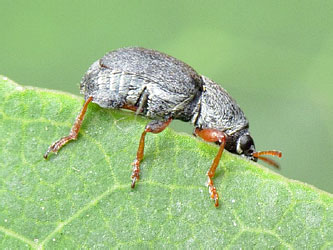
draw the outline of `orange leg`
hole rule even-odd
[[[213,182],[212,178],[214,177],[216,169],[218,165],[224,149],[225,144],[226,136],[223,132],[216,129],[202,129],[196,128],[194,133],[198,136],[209,142],[218,142],[220,143],[220,147],[218,152],[210,168],[207,173],[208,178],[208,182],[209,192],[212,199],[214,199],[216,208],[219,204],[219,201],[218,203],[219,198],[218,194]]]
[[[81,110],[74,123],[68,136],[63,137],[51,145],[43,156],[46,160],[50,152],[52,152],[57,153],[60,149],[63,146],[68,142],[71,140],[75,140],[77,137],[82,123],[87,109],[89,103],[92,101],[93,97],[89,97],[85,102]]]
[[[144,147],[145,137],[148,131],[149,132],[154,133],[156,134],[162,132],[170,123],[172,119],[172,118],[167,119],[169,120],[163,121],[152,121],[147,124],[141,136],[139,145],[136,158],[132,164],[133,166],[132,177],[131,175],[132,182],[131,187],[134,188],[137,180],[139,180],[140,166],[140,162],[142,161],[144,154]]]

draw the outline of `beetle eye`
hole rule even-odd
[[[248,156],[251,156],[253,153],[255,149],[254,144],[254,142],[251,136],[247,134],[243,135],[239,138],[239,139],[237,147],[237,152],[240,154],[244,154]]]
[[[240,140],[240,146],[242,150],[242,151],[246,151],[246,150],[250,149],[250,148],[254,143],[252,137],[249,135],[245,135],[241,137]]]

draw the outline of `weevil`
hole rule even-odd
[[[267,151],[256,151],[254,143],[249,131],[249,123],[244,114],[234,99],[219,85],[207,77],[200,75],[191,67],[185,63],[169,55],[154,50],[136,47],[118,49],[110,52],[92,64],[80,82],[80,91],[84,96],[85,102],[70,131],[69,135],[62,138],[52,144],[44,155],[45,160],[51,151],[55,153],[68,142],[77,138],[81,125],[90,102],[97,103],[101,108],[128,109],[153,120],[146,125],[141,136],[135,160],[132,164],[131,186],[133,189],[140,176],[140,164],[143,159],[145,138],[147,133],[160,133],[169,125],[172,120],[177,119],[187,122],[191,122],[194,126],[194,134],[209,142],[213,142],[219,145],[219,150],[212,164],[207,173],[208,179],[207,183],[210,196],[214,201],[215,206],[219,206],[219,196],[214,184],[213,179],[222,154],[225,149],[232,153],[243,156],[253,161],[260,159],[278,168],[277,162],[263,156],[264,155],[282,156],[281,152],[273,150]]]

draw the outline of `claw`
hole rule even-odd
[[[50,152],[50,150],[49,148],[43,156],[45,160],[46,159],[47,159],[48,156]]]
[[[133,165],[133,169],[131,177],[132,181],[131,188],[134,188],[137,180],[139,180],[139,174],[140,170],[139,166],[140,164],[140,160],[139,162],[136,158],[132,164]]]
[[[132,176],[132,181],[131,188],[134,188],[136,183],[136,179],[138,178]]]
[[[211,178],[208,178],[208,184],[210,197],[214,200],[215,204],[214,203],[215,207],[217,207],[219,206],[219,201],[218,203],[219,197],[219,196]]]
[[[43,156],[46,160],[47,159],[50,152],[57,153],[60,147],[58,145],[59,141],[61,141],[61,139],[59,140],[54,143],[48,148],[46,152]]]

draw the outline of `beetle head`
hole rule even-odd
[[[241,135],[238,139],[236,145],[236,152],[240,155],[242,155],[254,161],[257,161],[257,159],[253,157],[253,153],[255,152],[255,147],[254,142],[252,138],[248,133]]]
[[[273,166],[279,169],[279,165],[274,161],[270,159],[263,156],[261,155],[269,155],[276,156],[280,158],[282,157],[282,153],[279,151],[272,150],[268,151],[257,151],[256,153],[254,142],[251,136],[247,133],[245,133],[240,136],[237,141],[236,146],[236,152],[241,155],[246,157],[251,160],[257,162],[258,159],[262,160]]]

